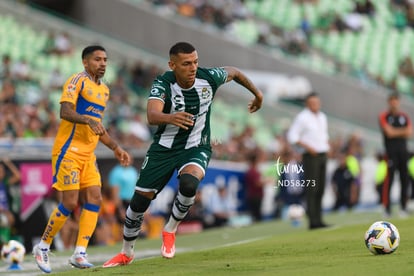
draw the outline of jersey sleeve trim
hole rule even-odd
[[[163,102],[164,104],[165,102],[165,100],[161,98],[157,97],[151,97],[151,96],[147,99],[150,100],[158,100]]]

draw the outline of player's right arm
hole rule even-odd
[[[60,113],[60,118],[68,121],[74,123],[84,124],[88,124],[92,130],[93,130],[96,135],[101,135],[105,134],[106,131],[103,125],[98,121],[92,119],[85,115],[82,115],[76,112],[74,104],[70,102],[61,102]]]
[[[147,120],[150,125],[155,125],[172,124],[177,126],[186,130],[194,124],[193,115],[189,113],[185,112],[167,113],[169,114],[163,112],[164,104],[163,100],[155,99],[149,99],[147,103]]]
[[[409,138],[412,134],[412,126],[410,121],[408,117],[406,117],[407,121],[407,126],[403,127],[398,127],[398,128],[393,126],[388,123],[386,117],[386,113],[384,112],[385,113],[381,113],[379,118],[380,126],[382,129],[386,137],[391,138]]]
[[[89,117],[88,116],[77,113],[75,107],[80,92],[83,88],[82,73],[72,75],[64,84],[62,93],[60,101],[60,118],[64,120],[68,121],[72,123],[83,124],[88,124],[96,135],[102,135],[105,133],[105,129],[102,124],[98,121],[96,121]]]

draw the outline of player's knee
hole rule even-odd
[[[71,201],[65,200],[67,201],[62,201],[62,206],[63,204],[64,208],[71,212],[78,206],[78,202],[72,201]]]
[[[64,191],[62,195],[62,200],[61,202],[62,204],[65,208],[66,209],[70,211],[73,211],[78,205],[79,196],[77,192],[71,191]]]
[[[197,188],[200,181],[197,177],[193,176],[194,175],[183,173],[185,174],[180,175],[179,186],[179,190],[181,194],[187,197],[193,197],[196,193]]]
[[[150,204],[152,200],[153,196],[151,198],[150,194],[143,194],[139,192],[135,191],[130,203],[130,208],[135,212],[137,212],[142,213],[146,211]]]
[[[96,194],[91,195],[87,197],[86,203],[89,203],[100,206],[102,202],[102,195],[100,193],[96,193]]]

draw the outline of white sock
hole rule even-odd
[[[141,228],[144,216],[144,213],[141,213],[133,211],[129,206],[126,212],[126,220],[123,229],[123,235],[128,238],[137,237]]]
[[[123,253],[129,257],[133,256],[134,254],[134,249],[135,241],[137,240],[127,241],[123,240],[123,247],[122,245],[121,253]]]
[[[48,249],[49,251],[50,247],[50,244],[48,244],[41,240],[38,245],[39,248],[42,249]]]
[[[141,213],[133,211],[129,206],[126,212],[126,222],[123,229],[123,233],[124,237],[123,244],[121,252],[125,254],[129,257],[130,257],[135,254],[134,253],[134,248],[135,242],[141,228],[142,220],[143,222],[144,213]],[[125,240],[125,238],[134,238],[131,240]],[[128,225],[129,227],[126,226]]]
[[[171,233],[175,233],[177,230],[178,226],[180,223],[180,221],[175,220],[171,215],[167,223],[164,227],[164,231]]]
[[[74,252],[74,254],[85,253],[86,253],[86,248],[82,246],[76,246]]]
[[[178,192],[173,204],[172,213],[167,223],[164,228],[164,231],[174,233],[177,231],[178,226],[180,223],[182,219],[184,219],[195,200],[195,196],[191,197],[187,197]]]

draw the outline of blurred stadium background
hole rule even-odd
[[[61,79],[81,70],[80,52],[86,44],[101,43],[107,50],[111,61],[104,80],[112,87],[112,103],[109,107],[105,122],[112,134],[123,142],[127,149],[134,155],[136,166],[140,164],[149,142],[151,129],[146,126],[145,115],[146,94],[153,77],[167,68],[167,55],[169,48],[174,42],[184,40],[193,43],[198,50],[201,66],[234,65],[246,72],[265,94],[265,105],[262,111],[248,116],[246,106],[249,94],[232,84],[223,86],[213,107],[213,136],[217,144],[216,160],[244,162],[243,157],[232,158],[231,152],[223,152],[219,145],[229,145],[233,136],[242,135],[248,126],[254,130],[252,138],[259,148],[271,156],[276,153],[277,137],[282,136],[296,113],[302,108],[301,98],[313,89],[320,93],[324,111],[328,114],[332,146],[338,151],[350,140],[356,138],[363,146],[359,156],[363,172],[361,192],[361,202],[372,203],[376,202],[373,175],[375,167],[375,154],[382,149],[382,139],[377,120],[378,113],[386,108],[386,95],[396,90],[402,93],[402,108],[414,119],[414,72],[405,69],[412,66],[414,40],[412,7],[399,1],[373,0],[371,9],[357,10],[356,2],[363,3],[367,1],[336,0],[243,0],[220,1],[148,0],[42,0],[24,1],[2,0],[0,4],[0,54],[2,58],[9,56],[13,89],[7,88],[8,78],[4,74],[5,63],[0,65],[2,95],[13,95],[1,98],[0,156],[6,156],[18,164],[47,162],[50,158],[50,149],[56,128]],[[70,51],[63,53],[50,52],[47,47],[55,37],[65,34],[70,41]],[[104,178],[115,162],[110,151],[100,146],[97,153]],[[32,216],[39,205],[33,204],[28,212]],[[332,197],[324,201],[326,206],[332,203]],[[332,155],[331,170],[335,162]]]

